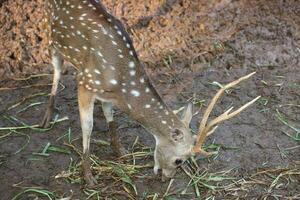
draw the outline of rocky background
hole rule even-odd
[[[239,1],[225,0],[217,0],[209,1],[199,0],[195,1],[187,0],[104,0],[103,2],[117,17],[123,21],[132,37],[136,48],[142,61],[148,63],[152,66],[166,59],[170,56],[191,62],[199,61],[201,63],[207,63],[210,59],[223,49],[222,44],[233,35],[244,27],[250,24],[259,24],[267,22],[269,17],[276,15],[277,24],[283,20],[290,24],[293,30],[290,34],[299,38],[300,33],[299,28],[300,20],[299,16],[300,8],[300,4],[295,0],[284,1],[284,0],[269,1],[259,0],[254,1],[244,0]],[[44,7],[43,9],[44,0],[0,0],[0,77],[23,76],[34,73],[46,72],[50,70],[47,49],[47,39],[43,27]]]

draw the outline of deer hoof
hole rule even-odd
[[[129,153],[128,152],[121,144],[120,146],[116,148],[116,147],[113,146],[113,150],[116,155],[116,156],[120,157],[125,155]]]
[[[42,121],[40,124],[40,127],[45,128],[51,127],[50,126],[50,122],[53,114],[54,106],[54,96],[50,96],[50,98],[48,106]]]
[[[84,177],[85,181],[88,186],[89,187],[93,187],[98,184],[97,181],[92,174],[93,173],[85,173]]]
[[[45,114],[41,123],[40,122],[40,127],[45,128],[46,128],[50,127],[50,123],[52,116],[53,111],[49,109],[48,108]]]

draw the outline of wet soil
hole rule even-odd
[[[136,47],[149,75],[168,105],[175,110],[181,108],[193,96],[199,103],[195,107],[199,112],[192,121],[191,128],[195,130],[206,106],[219,87],[213,82],[224,84],[250,72],[257,71],[256,75],[250,80],[241,84],[237,89],[229,91],[221,100],[211,115],[216,116],[232,105],[236,107],[259,95],[263,96],[260,101],[236,117],[222,124],[212,136],[207,139],[206,144],[216,144],[220,147],[218,156],[206,159],[202,158],[198,159],[200,170],[214,173],[230,170],[229,175],[235,178],[236,187],[213,191],[207,188],[201,188],[201,197],[196,197],[194,187],[190,186],[186,195],[180,195],[181,191],[188,185],[189,179],[180,169],[169,191],[176,194],[172,198],[183,199],[205,199],[209,197],[217,199],[300,199],[300,150],[299,146],[300,114],[300,6],[298,1],[237,1],[223,0],[207,2],[197,1],[158,0],[145,2],[137,0],[113,1],[105,0],[106,4],[127,26],[134,39]],[[81,134],[78,111],[75,78],[75,71],[69,67],[62,79],[62,84],[57,99],[57,114],[61,117],[68,116],[69,120],[55,124],[51,130],[43,132],[33,129],[21,129],[16,132],[0,131],[0,193],[3,200],[10,199],[28,187],[40,187],[56,193],[56,197],[66,197],[73,193],[72,199],[87,199],[84,183],[71,183],[65,179],[55,179],[55,176],[68,169],[70,162],[80,163],[80,158],[74,149],[65,145],[67,138],[58,139],[71,130],[72,145],[81,150]],[[17,0],[1,2],[1,22],[8,22],[1,26],[1,55],[0,73],[2,77],[0,84],[0,128],[21,126],[20,122],[13,121],[11,116],[28,124],[38,124],[43,116],[48,97],[40,93],[49,93],[51,86],[51,75],[45,75],[21,80],[16,77],[49,72],[50,68],[42,40],[32,43],[42,32],[38,30],[32,20],[41,19],[41,1],[29,1],[26,5]],[[153,159],[151,154],[142,158],[137,163],[150,166],[139,170],[132,179],[137,187],[138,195],[132,194],[135,199],[141,199],[145,196],[157,193],[161,199],[168,188],[169,182],[163,183],[152,173]],[[118,132],[125,147],[130,150],[138,136],[140,145],[154,147],[154,139],[145,130],[116,109],[116,121],[119,128]],[[104,117],[98,103],[95,112],[92,149],[93,154],[101,159],[118,161],[109,146],[101,145],[94,140],[110,141]],[[37,156],[33,153],[41,152],[47,143],[69,149],[70,154],[52,153],[48,156]],[[16,19],[20,16],[16,11],[27,5],[32,17]],[[100,183],[114,190],[124,190],[120,187],[109,186],[113,180],[107,177]],[[283,172],[290,170],[297,173],[286,178],[282,173],[272,174],[272,170]],[[36,193],[26,193],[18,199],[36,199]],[[106,198],[129,199],[125,196],[109,194]],[[33,27],[30,32],[19,33],[20,27]],[[278,183],[275,188],[271,185],[279,174]],[[266,177],[257,172],[270,170]],[[28,56],[23,57],[21,52],[27,52]],[[36,35],[27,38],[28,33]],[[33,107],[31,103],[40,103]]]

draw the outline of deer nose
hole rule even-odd
[[[157,166],[154,166],[153,170],[155,175],[159,175],[157,174],[161,173],[162,170]]]

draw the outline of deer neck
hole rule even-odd
[[[133,95],[128,96],[126,95],[124,96],[126,104],[122,107],[126,107],[125,113],[126,111],[131,118],[137,121],[157,139],[165,138],[169,136],[172,129],[179,128],[183,127],[183,123],[180,120],[177,115],[175,115],[171,109],[166,105],[162,99],[158,94],[156,90],[149,81],[145,80],[144,90],[141,89],[137,91],[144,91],[138,97]]]

